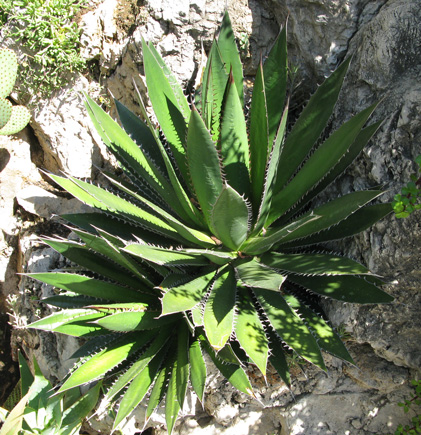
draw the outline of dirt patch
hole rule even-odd
[[[114,19],[117,26],[123,33],[129,36],[132,35],[137,26],[141,24],[146,22],[147,15],[147,11],[143,4],[143,0],[119,0],[117,7],[115,11]]]

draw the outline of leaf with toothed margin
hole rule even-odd
[[[349,66],[350,58],[348,58],[327,78],[310,99],[308,103],[298,118],[286,140],[281,157],[275,188],[275,193],[279,192],[289,180],[296,170],[301,164],[319,138],[325,128],[332,113],[340,92],[344,78]]]
[[[240,102],[232,73],[230,74],[223,102],[220,133],[217,146],[220,151],[225,176],[228,183],[236,192],[248,198],[250,197],[249,150],[248,137],[246,123],[241,102]]]
[[[293,233],[288,234],[280,240],[276,246],[295,240],[301,239],[305,237],[311,236],[342,222],[366,204],[384,193],[378,190],[364,191],[354,192],[331,201],[316,208],[311,212],[317,215],[318,219],[301,226]],[[298,218],[298,221],[312,215],[308,213]]]
[[[199,202],[205,217],[208,222],[212,206],[218,198],[223,188],[223,179],[221,170],[219,157],[216,148],[204,123],[197,110],[193,108],[190,119],[187,136],[187,158],[192,182]]]
[[[245,285],[249,287],[256,287],[274,291],[279,291],[280,287],[287,277],[274,271],[262,264],[255,258],[251,259],[247,259],[238,262],[235,266],[239,280]]]
[[[88,247],[72,241],[64,241],[44,238],[43,241],[48,245],[71,261],[81,266],[85,269],[90,270],[100,275],[113,280],[120,284],[141,290],[145,287],[132,275],[127,273],[127,269],[124,269],[114,262],[89,250]]]
[[[352,364],[355,364],[351,356],[339,336],[335,332],[321,316],[317,314],[292,295],[287,294],[283,296],[287,301],[289,305],[295,309],[303,319],[307,325],[315,334],[320,348],[339,358]]]
[[[162,400],[166,392],[168,379],[169,379],[171,368],[171,360],[167,358],[163,366],[160,370],[157,375],[152,389],[149,398],[147,406],[146,415],[146,423],[159,404]]]
[[[210,356],[215,365],[222,374],[237,390],[241,391],[250,396],[255,397],[253,390],[248,377],[244,371],[240,366],[236,364],[224,363],[220,360],[204,336],[199,334],[199,339],[202,345],[207,352]]]
[[[105,395],[104,399],[109,402],[138,375],[164,347],[167,343],[172,333],[172,328],[167,326],[154,330],[144,331],[140,337],[139,335],[139,340],[142,344],[142,347],[148,344],[148,347],[137,357],[135,362],[121,375],[118,378],[111,387],[110,387]]]
[[[261,200],[269,155],[272,145],[269,141],[269,136],[268,113],[266,98],[265,85],[263,75],[263,66],[260,62],[257,72],[253,90],[250,112],[250,126],[249,130],[250,140],[250,159],[252,163],[251,168],[251,184],[253,209],[258,210]]]
[[[231,335],[233,328],[234,316],[236,297],[236,281],[234,269],[230,266],[225,266],[218,274],[213,284],[204,308],[203,321],[205,332],[211,346],[217,351],[221,350],[227,342]]]
[[[184,250],[170,250],[156,247],[144,244],[128,244],[122,251],[127,252],[143,259],[160,265],[171,266],[183,265],[204,266],[209,265],[209,260],[201,255],[197,255],[193,252],[189,253]]]
[[[136,83],[133,81],[139,104],[143,117],[145,118],[149,129],[155,140],[158,149],[163,159],[169,179],[180,204],[183,208],[187,217],[187,223],[191,222],[196,224],[199,228],[204,228],[204,220],[203,216],[190,200],[187,192],[180,182],[169,156],[160,139],[158,133],[154,128],[147,112]],[[184,180],[188,185],[188,189],[190,189],[190,179]]]
[[[266,225],[269,225],[280,217],[298,202],[312,189],[334,168],[337,163],[348,151],[357,137],[367,120],[378,104],[374,104],[353,117],[332,134],[325,142],[321,144],[303,165],[295,176],[287,186],[273,196],[271,210]]]
[[[243,253],[250,255],[258,255],[268,251],[277,243],[285,238],[293,236],[300,228],[309,225],[314,221],[320,218],[319,216],[312,213],[299,218],[293,222],[280,228],[270,228],[261,234],[250,238],[241,248]]]
[[[45,273],[37,273],[27,274],[25,275],[45,283],[65,290],[75,292],[83,295],[96,297],[117,302],[149,302],[153,300],[153,296],[148,294],[142,293],[130,288],[120,286],[112,283],[91,278],[81,275],[69,273],[51,272]]]
[[[138,282],[137,287],[140,288],[147,293],[151,293],[150,286],[153,286],[152,279],[149,273],[131,258],[127,255],[121,252],[118,248],[125,245],[120,239],[117,247],[110,241],[107,233],[99,229],[96,231],[101,235],[99,236],[73,229],[73,232],[84,242],[86,247],[102,255],[111,259],[115,263],[123,268],[127,271],[131,272],[135,277]]]
[[[217,41],[214,39],[211,48],[203,75],[203,82],[201,86],[201,99],[202,117],[207,128],[211,132],[212,140],[217,141],[220,133],[221,113],[223,99],[229,75],[224,65]]]
[[[90,323],[91,322],[99,319],[105,315],[104,313],[99,313],[91,309],[73,309],[69,310],[63,310],[41,319],[32,323],[27,327],[47,331],[53,331],[62,333],[68,335],[80,337],[81,336],[91,336],[99,333],[102,334],[108,333],[100,326]]]
[[[283,115],[284,110],[288,75],[287,46],[286,36],[287,32],[287,25],[285,24],[277,38],[266,59],[263,66],[263,70],[268,118],[269,136],[268,143],[270,148],[277,131],[279,123]]]
[[[248,290],[239,292],[239,296],[236,307],[237,307],[237,311],[235,326],[235,334],[238,341],[243,349],[250,358],[257,366],[266,379],[266,372],[269,350],[268,340],[264,329],[262,325]]]
[[[288,365],[282,345],[278,337],[272,329],[273,328],[266,328],[266,334],[270,341],[270,353],[269,360],[270,362],[286,385],[289,387],[291,386],[291,380]]]
[[[161,171],[147,153],[144,153],[143,148],[139,147],[125,131],[86,94],[85,95],[86,102],[85,105],[89,115],[96,129],[104,142],[120,163],[123,170],[128,174],[130,178],[134,178],[137,182],[144,183],[163,199],[171,206],[178,206],[174,201],[174,196],[171,185]],[[145,138],[150,139],[147,133]]]
[[[144,153],[150,157],[162,174],[166,174],[166,167],[164,163],[163,158],[158,148],[153,134],[146,123],[143,121],[123,104],[114,98],[114,102],[122,125],[125,131],[138,146],[142,149]]]
[[[200,301],[209,285],[215,275],[215,271],[211,271],[211,272],[198,277],[184,284],[170,288],[165,292],[161,301],[162,303],[162,315],[165,315],[189,310],[196,306]],[[160,288],[165,291],[167,289],[161,284]]]
[[[101,302],[101,299],[75,294],[71,292],[66,292],[66,293],[53,296],[41,299],[42,302],[60,308],[83,308],[89,305]]]
[[[55,182],[81,201],[88,205],[115,215],[116,217],[121,216],[126,218],[133,222],[141,225],[152,231],[158,232],[178,241],[182,240],[176,231],[160,218],[140,208],[132,203],[113,194],[103,189],[88,183],[76,179],[72,177],[67,178],[49,175]]]
[[[377,287],[370,276],[361,277],[353,276],[313,276],[311,277],[291,274],[287,277],[291,282],[295,283],[317,294],[344,302],[357,303],[361,304],[384,303],[392,302],[394,298]]]
[[[182,174],[184,179],[188,181],[188,173],[186,163],[186,156],[184,147],[186,128],[186,120],[188,120],[190,109],[185,96],[173,77],[168,75],[170,71],[158,53],[152,45],[145,42],[142,37],[142,48],[146,80],[148,91],[148,95],[161,128],[166,138],[179,169]]]
[[[249,225],[250,211],[246,201],[233,188],[226,184],[221,191],[214,204],[210,209],[209,216],[209,224],[211,229],[217,238],[220,239],[223,245],[234,251],[238,250],[242,244],[246,239]]]
[[[308,275],[344,275],[371,274],[368,269],[355,261],[348,258],[331,254],[313,253],[308,253],[290,254],[273,252],[262,255],[261,259],[261,263],[271,268],[281,271],[289,273]]]
[[[107,372],[115,367],[139,350],[144,344],[139,338],[139,334],[136,332],[125,334],[113,342],[103,350],[99,352],[75,370],[65,382],[58,391],[59,393],[84,384],[91,382],[100,378]]]
[[[200,402],[203,404],[207,371],[206,366],[201,349],[199,340],[195,337],[189,347],[190,374],[190,381],[193,388]]]
[[[125,392],[124,393],[119,405],[118,411],[113,424],[113,431],[117,428],[122,421],[130,414],[146,395],[151,386],[155,380],[165,355],[165,350],[161,350],[149,363],[141,372],[136,375]]]
[[[259,210],[255,225],[251,234],[256,235],[262,230],[264,226],[271,208],[273,193],[274,182],[275,180],[281,152],[284,140],[288,111],[288,107],[286,107],[282,117],[272,149],[269,157],[269,161],[267,166],[262,195],[260,202]]]
[[[278,333],[282,340],[302,357],[325,371],[327,370],[319,347],[315,339],[303,321],[287,303],[280,293],[262,289],[254,288],[253,290],[269,321],[274,330]]]
[[[243,85],[243,69],[240,56],[238,50],[228,12],[225,12],[219,31],[218,44],[223,61],[224,60],[227,73],[232,69],[236,87],[242,105],[244,104]]]
[[[168,386],[166,398],[165,413],[168,434],[171,434],[179,412],[183,406],[186,393],[189,376],[189,356],[188,352],[189,348],[188,344],[189,340],[189,334],[186,323],[180,325],[177,331],[177,344],[176,357]]]
[[[315,188],[311,190],[300,200],[299,204],[283,216],[282,217],[282,221],[286,222],[291,217],[306,206],[308,203],[328,186],[337,178],[341,175],[360,153],[378,129],[382,122],[377,122],[363,129],[362,129],[348,150],[348,151],[339,161],[329,173],[325,176]]]
[[[98,320],[94,323],[109,330],[117,332],[126,332],[134,330],[142,330],[159,328],[169,323],[173,323],[181,319],[181,314],[176,314],[169,316],[159,317],[161,310],[148,310],[146,311],[129,311],[112,314]]]
[[[385,217],[393,211],[392,203],[380,203],[382,204],[367,205],[362,207],[348,217],[337,224],[327,229],[311,235],[307,237],[294,240],[290,242],[282,243],[282,248],[286,248],[316,244],[329,241],[341,239],[355,235],[367,229]]]

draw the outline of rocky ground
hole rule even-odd
[[[47,312],[38,299],[52,290],[21,277],[15,273],[51,270],[63,264],[63,258],[38,242],[40,235],[62,234],[65,230],[54,216],[81,206],[58,190],[40,170],[67,173],[97,181],[97,168],[113,166],[87,118],[79,91],[85,90],[100,101],[109,91],[134,111],[138,110],[132,82],[132,77],[144,93],[142,56],[139,49],[141,36],[154,43],[185,86],[193,86],[201,61],[201,43],[208,49],[227,2],[245,64],[246,73],[252,78],[261,55],[265,55],[288,15],[289,58],[300,67],[300,81],[295,93],[296,111],[322,81],[348,54],[354,56],[332,124],[332,128],[375,101],[381,101],[372,121],[383,120],[381,127],[358,161],[332,189],[343,193],[378,185],[386,187],[385,201],[397,193],[415,169],[414,160],[421,151],[421,11],[418,0],[241,0],[225,2],[221,0],[106,0],[93,2],[93,6],[78,18],[82,31],[82,52],[94,73],[73,77],[69,85],[38,104],[29,127],[15,138],[0,137],[0,200],[1,204],[0,235],[1,312],[0,321],[0,403],[15,382],[16,367],[9,358],[21,347],[29,357],[35,355],[43,371],[54,381],[62,378],[73,362],[68,359],[78,345],[76,340],[26,330],[24,326]],[[357,306],[329,303],[324,307],[333,324],[346,330],[350,337],[348,344],[357,368],[330,358],[328,376],[311,367],[297,368],[291,393],[274,375],[266,386],[257,376],[255,381],[259,391],[259,402],[250,400],[235,392],[215,374],[210,375],[203,409],[191,395],[175,433],[196,435],[205,434],[387,434],[409,419],[396,404],[410,394],[409,380],[419,377],[421,364],[420,271],[421,213],[399,221],[392,216],[354,239],[335,244],[335,248],[363,262],[390,282],[386,289],[397,298],[395,303],[383,306]],[[125,428],[125,434],[140,433],[143,408],[139,407]],[[110,419],[105,415],[90,422],[89,432],[109,433]],[[162,409],[152,418],[155,434],[164,433]],[[6,299],[13,303],[7,310],[12,312],[11,353],[6,318]],[[10,39],[2,43],[20,52]]]

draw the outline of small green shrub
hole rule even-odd
[[[242,67],[228,15],[224,16],[218,39],[214,41],[194,104],[189,104],[179,84],[154,47],[143,40],[142,47],[147,88],[161,131],[152,124],[139,97],[146,124],[116,100],[115,104],[125,131],[87,95],[86,109],[103,140],[121,164],[125,176],[105,175],[113,187],[108,190],[72,177],[50,176],[56,183],[94,209],[92,213],[62,216],[70,223],[81,240],[45,239],[46,243],[76,264],[67,270],[27,275],[64,291],[44,302],[64,309],[34,323],[30,327],[90,339],[77,354],[82,360],[62,383],[59,392],[100,379],[109,387],[104,399],[109,402],[120,400],[114,428],[118,427],[142,400],[148,396],[147,419],[164,398],[167,426],[170,434],[183,403],[189,383],[203,402],[207,370],[203,352],[207,353],[223,376],[238,390],[255,397],[245,364],[255,364],[265,378],[269,361],[287,385],[291,385],[286,355],[293,353],[326,371],[323,350],[350,363],[354,362],[341,340],[319,309],[319,298],[332,298],[343,302],[369,304],[390,302],[394,299],[379,288],[383,282],[360,263],[319,247],[320,243],[350,236],[366,229],[392,211],[391,204],[369,204],[383,193],[379,190],[356,191],[314,207],[311,201],[348,167],[376,131],[380,123],[364,126],[376,105],[371,106],[349,120],[323,142],[318,142],[332,113],[350,62],[346,60],[317,90],[287,136],[288,115],[286,29],[281,32],[265,63],[258,67],[248,120],[244,116],[243,78]]]
[[[22,94],[32,94],[47,96],[55,89],[62,87],[68,80],[68,73],[82,71],[85,67],[85,62],[79,53],[79,45],[80,31],[77,25],[73,20],[81,8],[86,2],[85,0],[0,0],[0,18],[3,24],[9,23],[10,27],[7,35],[26,46],[34,53],[33,57],[27,56],[25,67],[21,76],[21,83],[20,90]]]
[[[398,403],[398,406],[402,407],[407,414],[411,408],[412,410],[414,405],[421,406],[421,380],[412,380],[411,383],[415,391],[412,395],[411,399],[406,399],[404,402]],[[411,419],[412,425],[399,425],[395,431],[394,435],[412,435],[421,434],[421,414],[419,413]]]
[[[411,174],[411,181],[403,188],[401,193],[395,195],[394,200],[392,204],[395,214],[397,218],[404,218],[408,217],[411,213],[417,210],[421,209],[421,204],[419,203],[419,199],[421,196],[421,155],[418,155],[415,161],[418,166],[418,174]]]
[[[51,383],[43,375],[35,359],[33,376],[24,358],[19,354],[21,398],[14,408],[9,412],[0,408],[0,411],[5,411],[6,419],[0,431],[0,435],[74,435],[78,434],[84,420],[93,409],[98,401],[101,383],[97,384],[82,396],[78,387],[54,396]]]

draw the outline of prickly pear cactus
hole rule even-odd
[[[16,133],[23,129],[28,123],[30,119],[30,114],[26,107],[22,106],[12,106],[11,102],[6,98],[12,90],[16,80],[18,64],[16,56],[10,49],[0,49],[0,135],[8,135]]]

